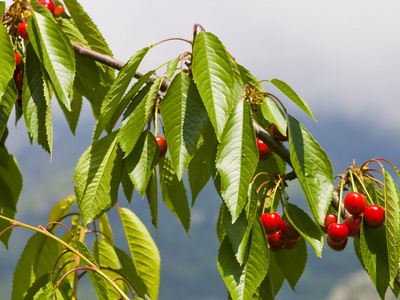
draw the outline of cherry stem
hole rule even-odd
[[[162,43],[169,41],[176,41],[174,40],[182,41],[186,42],[192,45],[193,43],[193,42],[186,39],[180,38],[168,38],[151,45],[150,47],[152,48]]]
[[[155,109],[155,125],[154,123],[155,129],[155,136],[158,136],[158,106],[156,106]]]
[[[126,284],[130,291],[133,297],[135,298],[135,294],[132,287],[126,279],[122,277],[118,277],[114,279],[114,282],[118,281],[116,280],[121,280]]]
[[[342,203],[343,189],[346,181],[345,180],[341,180],[340,185],[339,203],[338,208],[338,218],[337,223],[340,224],[340,220],[342,207]]]
[[[354,192],[358,192],[357,188],[354,182],[353,173],[350,169],[349,171],[350,179],[351,180],[352,188]]]
[[[50,225],[60,225],[66,229],[71,235],[74,239],[75,237],[75,236],[69,228],[64,224],[60,222],[52,222],[48,223],[45,227],[46,231]]]
[[[76,268],[72,270],[69,271],[63,275],[57,283],[56,282],[54,293],[53,291],[53,296],[54,296],[56,291],[64,278],[70,274],[77,271],[83,270],[87,271],[89,270],[96,271],[96,268],[92,267],[79,267],[81,268]]]
[[[281,184],[282,180],[280,177],[276,185],[275,186],[274,191],[272,197],[273,200],[270,210],[271,213],[274,212],[275,203],[276,199],[276,194],[280,184]]]
[[[0,232],[0,236],[8,230],[9,230],[15,227],[19,226],[19,224],[17,223],[14,224],[6,228]]]
[[[358,180],[363,188],[363,189],[371,203],[374,204],[374,203],[367,190],[362,179],[355,173],[354,174],[354,175]]]

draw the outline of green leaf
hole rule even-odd
[[[276,125],[281,133],[285,136],[286,136],[287,128],[287,122],[285,117],[282,111],[275,102],[267,98],[261,105],[261,110],[264,117],[267,121]]]
[[[124,166],[121,179],[121,183],[124,193],[125,196],[129,203],[131,203],[133,195],[134,187],[134,186],[130,178],[129,179],[129,175],[125,165],[126,165],[125,160],[123,161],[124,165]]]
[[[237,261],[231,245],[227,236],[223,241],[219,250],[218,261],[218,268],[233,300],[244,300],[251,299],[257,288],[261,283],[267,274],[269,262],[269,253],[265,234],[261,224],[258,220],[254,223],[249,243],[249,247],[245,260],[241,266]]]
[[[1,68],[0,73],[0,99],[2,99],[4,94],[5,94],[8,87],[10,81],[13,77],[15,66],[15,59],[11,42],[7,30],[5,26],[0,26],[0,64]]]
[[[303,237],[307,241],[309,242],[314,249],[317,256],[322,258],[322,250],[324,242],[324,237],[319,225],[316,225],[308,215],[308,214],[294,204],[289,203],[286,205],[285,212],[287,217],[290,222]]]
[[[392,288],[399,268],[400,258],[400,209],[399,207],[400,195],[395,183],[389,173],[386,170],[384,173],[385,189],[384,187],[385,205],[385,214],[386,236],[386,241],[387,245],[390,281],[389,281]]]
[[[124,119],[121,125],[118,136],[118,141],[122,149],[125,153],[125,157],[129,155],[133,149],[148,120],[149,116],[151,113],[157,97],[158,96],[158,92],[163,81],[163,78],[157,78],[154,82],[147,87],[143,88],[132,101],[127,109],[124,114]]]
[[[150,299],[156,300],[158,296],[160,264],[160,257],[158,249],[147,229],[143,223],[139,219],[131,210],[124,208],[120,208],[119,211],[129,247],[133,262],[138,275],[142,280],[146,287]]]
[[[159,157],[159,148],[156,140],[153,135],[150,131],[147,130],[142,133],[137,142],[131,153],[125,158],[125,166],[129,175],[129,176],[137,191],[144,197],[148,183],[152,174],[152,170],[153,170]]]
[[[74,202],[75,202],[76,198],[75,196],[70,196],[66,199],[64,199],[58,202],[52,209],[49,215],[48,222],[48,223],[55,222],[62,222],[64,217],[68,214],[71,209]]]
[[[59,289],[54,286],[53,285],[50,281],[46,286],[42,287],[35,295],[33,298],[33,300],[63,300],[64,298],[61,293]]]
[[[385,299],[385,294],[388,286],[390,278],[387,252],[386,233],[385,225],[376,229],[364,226],[364,222],[361,227],[360,240],[360,246],[362,258],[366,269],[371,279],[375,285],[381,299]]]
[[[88,270],[87,273],[89,276],[91,282],[95,290],[99,300],[108,300],[107,285],[106,281],[102,275],[101,275],[97,272],[93,270]],[[94,258],[92,254],[89,250],[83,243],[78,240],[76,240],[77,247],[80,253],[84,256],[99,269],[99,266]],[[84,265],[87,267],[94,267],[90,264],[85,260],[83,260]]]
[[[106,240],[95,240],[95,246],[92,248],[96,249],[97,254],[98,258],[98,265],[102,268],[109,267],[107,268],[115,269],[119,269],[120,265],[118,257],[113,246],[108,242]]]
[[[74,86],[73,98],[72,96],[71,105],[71,110],[69,111],[64,105],[61,101],[58,101],[61,108],[68,123],[70,129],[73,134],[75,135],[76,128],[78,123],[80,114],[82,107],[83,101],[82,96]]]
[[[137,70],[142,60],[149,50],[149,47],[146,47],[136,52],[124,66],[118,74],[103,102],[101,109],[101,113],[95,128],[93,139],[97,140],[101,134],[106,128],[116,110],[128,87],[134,77]]]
[[[103,213],[98,219],[100,230],[102,237],[103,240],[111,245],[115,244],[114,243],[113,235],[111,227],[109,223],[108,218],[106,213]]]
[[[252,298],[250,299],[255,300],[274,300],[275,298],[275,296],[272,284],[270,278],[270,271],[256,290]],[[274,273],[272,277],[276,277]]]
[[[180,54],[179,56],[174,59],[170,61],[169,62],[167,66],[167,70],[165,74],[165,77],[170,79],[171,78],[173,77],[176,70],[177,65],[180,60],[182,55]]]
[[[32,16],[29,18],[28,25],[28,31],[30,42],[48,74],[54,88],[56,95],[69,111],[71,109],[71,104],[73,92],[73,86],[75,74],[75,57],[69,40],[63,32],[55,22],[54,19],[32,12]]]
[[[151,215],[152,223],[156,229],[157,227],[158,229],[158,197],[157,180],[157,176],[156,169],[153,169],[146,191],[146,194],[149,205]]]
[[[0,1],[0,12],[2,15],[5,11],[6,5],[5,1]]]
[[[206,185],[212,175],[214,167],[215,159],[217,150],[218,142],[216,138],[214,130],[210,121],[208,120],[204,126],[202,136],[199,141],[198,148],[189,164],[188,169],[188,180],[189,180],[192,198],[192,206],[193,206],[197,197],[201,191]]]
[[[273,79],[269,81],[273,84],[281,91],[291,100],[305,112],[311,117],[315,120],[315,119],[308,105],[303,99],[299,97],[295,91],[286,83],[278,79]]]
[[[16,208],[20,193],[22,189],[22,175],[17,162],[14,156],[10,155],[5,148],[0,147],[0,184],[1,188],[0,197],[0,214],[6,217],[13,219],[16,213]],[[8,241],[11,234],[11,230],[8,230],[0,236],[0,240],[8,249]],[[0,232],[11,225],[11,223],[1,218],[0,223]]]
[[[160,109],[163,121],[164,131],[173,165],[179,180],[181,180],[183,175],[197,148],[197,145],[205,123],[208,119],[207,113],[197,90],[196,86],[190,77],[180,71],[174,78],[169,88],[165,97],[161,103]]]
[[[18,300],[23,299],[25,294],[29,288],[37,279],[46,274],[50,274],[52,272],[54,264],[58,256],[58,246],[55,240],[41,233],[37,232],[27,242],[16,267],[14,272],[12,294],[11,300]]]
[[[191,215],[190,211],[185,187],[182,181],[179,181],[175,173],[170,160],[168,157],[165,157],[159,161],[160,179],[160,183],[162,198],[163,201],[170,210],[175,214],[182,224],[186,232],[188,233],[190,225],[190,221]]]
[[[5,94],[1,97],[0,98],[0,141],[4,135],[4,132],[6,132],[7,125],[12,109],[13,108],[17,98],[18,97],[18,93],[15,84],[14,79],[11,79],[8,84],[6,88]]]
[[[282,271],[279,266],[275,256],[271,255],[270,257],[269,268],[267,276],[269,278],[273,293],[276,296],[281,288],[285,280],[285,277]]]
[[[324,224],[325,215],[332,199],[333,187],[333,171],[331,163],[326,153],[314,139],[310,133],[293,117],[288,116],[290,137],[289,141],[290,157],[294,170],[301,185],[312,213],[316,221],[320,224]]]
[[[25,123],[31,138],[35,141],[51,154],[52,152],[53,133],[52,126],[51,103],[51,84],[48,77],[33,48],[31,43],[29,43],[26,52],[25,82],[22,102],[22,106]]]
[[[247,196],[247,190],[256,169],[258,160],[258,152],[256,144],[256,140],[249,104],[243,99],[236,107],[228,121],[218,149],[216,161],[216,167],[221,177],[221,195],[232,215],[232,222],[235,222],[239,216],[246,202]]]
[[[304,271],[306,265],[307,259],[307,249],[306,244],[304,239],[300,239],[295,248],[288,250],[279,251],[274,253],[276,259],[279,267],[282,271],[288,282],[293,290],[295,292],[295,287],[297,283]]]
[[[77,184],[75,186],[75,193],[77,197],[78,207],[82,218],[85,224],[89,223],[106,211],[110,209],[117,200],[117,194],[119,181],[115,182],[117,178],[113,178],[112,174],[117,155],[117,131],[116,131],[95,142],[84,152],[79,161],[75,171],[74,180]]]
[[[247,84],[257,88],[258,91],[265,91],[262,85],[259,81],[254,75],[250,73],[250,71],[241,65],[237,63],[236,62],[235,66],[238,73],[240,77],[243,84],[244,85],[246,85]]]
[[[216,133],[217,138],[220,142],[226,123],[235,105],[237,99],[233,99],[234,79],[234,75],[229,58],[223,45],[215,35],[207,32],[200,32],[196,37],[193,48],[193,74],[200,94]]]

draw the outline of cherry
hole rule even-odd
[[[282,221],[281,216],[277,213],[273,212],[275,213],[263,213],[260,219],[264,227],[265,231],[267,235],[271,235],[277,232],[281,227]]]
[[[266,144],[259,139],[257,138],[256,140],[259,154],[259,158],[260,160],[264,160],[268,158],[270,156],[271,152],[271,151]]]
[[[362,217],[358,215],[351,215],[351,216],[346,218],[343,222],[348,228],[348,236],[352,237],[359,236],[362,222]]]
[[[155,136],[155,138],[158,144],[160,151],[159,153],[159,157],[164,157],[166,155],[167,149],[167,143],[164,137],[162,136]]]
[[[60,5],[56,7],[55,8],[53,12],[54,17],[57,18],[61,17],[63,15],[64,11],[64,7],[61,5]]]
[[[338,243],[334,243],[328,235],[327,238],[327,243],[332,249],[336,251],[340,251],[344,250],[347,244],[348,238],[346,237],[343,242]]]
[[[349,232],[347,226],[344,224],[332,223],[328,228],[328,235],[333,243],[340,243],[347,239],[348,233]]]
[[[54,11],[55,7],[53,0],[38,0],[38,2],[40,2],[42,4],[52,12]]]
[[[280,230],[281,228],[282,235],[289,241],[297,241],[299,240],[301,236],[300,234],[292,224],[288,221],[284,221],[281,225]]]
[[[298,240],[287,240],[283,248],[287,250],[288,250],[295,248],[297,246]]]
[[[364,212],[364,219],[368,226],[373,228],[377,228],[379,227],[384,223],[385,219],[385,210],[381,207],[377,205],[370,205],[368,206],[367,206]]]
[[[283,236],[280,230],[275,233],[271,235],[267,235],[267,241],[269,246],[272,251],[279,251],[283,249],[286,243],[286,239]]]
[[[330,225],[334,223],[337,223],[337,216],[334,214],[330,213],[326,215],[325,220],[325,226],[321,226],[321,228],[325,233],[329,233],[328,232],[327,230]]]
[[[274,138],[279,141],[283,142],[288,141],[288,130],[285,137],[279,130],[278,127],[274,124],[272,124],[271,127],[271,132]]]
[[[367,201],[366,200],[365,196],[357,192],[349,192],[345,197],[343,201],[346,209],[349,213],[353,215],[358,215],[365,211]]]
[[[27,22],[21,22],[18,26],[18,33],[21,37],[22,38],[26,40],[30,39],[29,38],[27,30]]]
[[[16,86],[18,90],[22,90],[23,83],[24,71],[21,69],[16,69],[14,72],[14,79]]]
[[[14,52],[15,59],[16,63],[16,68],[19,69],[21,65],[21,59],[20,55],[16,52]]]

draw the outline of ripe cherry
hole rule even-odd
[[[270,156],[271,152],[271,151],[266,144],[259,139],[257,138],[256,140],[259,154],[259,158],[260,160],[264,160],[268,158]]]
[[[298,240],[286,240],[286,242],[283,248],[284,249],[289,250],[295,248],[297,246]]]
[[[26,40],[30,39],[29,38],[27,30],[27,22],[21,22],[18,26],[18,33],[20,36],[22,38]]]
[[[328,235],[333,243],[340,243],[347,239],[348,233],[348,229],[346,225],[344,224],[332,223],[328,228]]]
[[[352,215],[348,217],[342,222],[348,227],[348,236],[353,237],[359,236],[362,222],[362,217],[358,215]]]
[[[277,213],[273,212],[275,213],[263,213],[260,219],[264,227],[266,234],[269,235],[275,234],[281,227],[282,221],[281,216]]]
[[[346,236],[345,240],[339,243],[334,243],[328,235],[327,238],[327,243],[332,249],[336,251],[340,251],[344,250],[347,244],[348,239]]]
[[[58,5],[60,6],[55,7],[53,14],[54,17],[57,18],[61,17],[63,15],[64,11],[64,7],[62,5]]]
[[[325,233],[329,233],[328,232],[327,230],[330,225],[334,223],[337,223],[337,216],[334,214],[330,213],[326,215],[325,220],[325,226],[321,226],[321,228]]]
[[[300,234],[292,224],[288,221],[284,221],[281,225],[280,229],[281,229],[282,234],[287,240],[291,241],[295,241],[299,240],[301,236]]]
[[[366,200],[365,196],[357,192],[349,192],[345,197],[343,201],[346,209],[349,213],[353,215],[358,215],[365,211],[367,201]]]
[[[271,132],[273,136],[276,140],[281,141],[283,142],[288,141],[288,131],[286,132],[286,136],[285,136],[279,131],[278,127],[274,124],[272,124],[271,127]]]
[[[364,219],[368,226],[373,228],[377,228],[381,226],[384,223],[385,219],[385,210],[381,207],[377,205],[368,205],[364,212]]]
[[[267,235],[267,241],[269,246],[272,251],[279,251],[283,249],[286,243],[286,239],[283,236],[280,230],[275,233],[271,235]]]
[[[16,69],[14,72],[14,79],[17,89],[18,90],[22,90],[23,82],[24,73],[23,69]]]
[[[16,68],[19,69],[20,69],[21,63],[21,59],[20,55],[16,52],[14,52],[15,59],[16,63]]]
[[[45,6],[47,8],[53,13],[53,12],[55,8],[55,6],[53,0],[38,0],[38,2],[39,2]]]
[[[164,157],[166,155],[167,149],[167,143],[164,137],[162,136],[155,136],[155,138],[158,144],[159,148],[159,157]]]

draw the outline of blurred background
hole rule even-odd
[[[293,116],[300,120],[325,150],[332,161],[335,174],[344,172],[355,158],[358,164],[375,157],[384,157],[400,167],[399,115],[400,45],[400,2],[391,0],[380,2],[368,0],[336,1],[296,0],[278,1],[193,1],[173,0],[167,1],[97,0],[85,0],[80,3],[98,26],[118,61],[127,61],[137,50],[167,38],[176,37],[192,39],[192,26],[197,23],[218,36],[231,54],[260,80],[277,78],[286,81],[309,104],[318,122],[314,121],[282,95],[276,93]],[[209,183],[192,209],[192,224],[188,237],[175,216],[160,203],[159,229],[155,231],[151,224],[147,201],[136,194],[130,206],[152,232],[161,254],[161,281],[159,299],[214,300],[227,299],[227,290],[219,274],[216,263],[219,245],[215,229],[215,223],[221,201],[214,190],[213,184]],[[14,127],[14,118],[10,119],[10,134],[6,144],[10,153],[17,157],[24,179],[24,187],[18,205],[17,220],[34,225],[45,224],[51,208],[60,200],[73,194],[73,173],[80,156],[90,144],[94,121],[89,105],[84,105],[82,115],[75,136],[71,134],[60,110],[54,104],[54,144],[52,160],[37,144],[30,145],[26,128],[22,120]],[[339,299],[380,299],[370,280],[364,273],[349,242],[344,252],[335,252],[326,247],[320,260],[309,247],[307,266],[295,292],[285,283],[276,299]],[[20,228],[13,230],[8,251],[0,244],[0,289],[3,299],[8,299],[11,292],[13,271],[25,244],[32,233]],[[151,50],[140,67],[145,70],[152,69],[190,49],[186,43],[175,41],[162,44]],[[305,199],[297,183],[292,182],[289,192],[292,201],[303,204]],[[90,285],[81,284],[81,299],[97,299]],[[110,213],[117,237],[120,220],[113,209]],[[265,85],[267,91],[276,92],[272,87]],[[121,205],[128,205],[121,195]],[[121,237],[121,247],[126,248]]]

